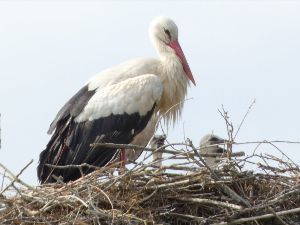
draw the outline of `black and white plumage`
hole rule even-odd
[[[159,149],[163,146],[166,139],[166,135],[154,135],[150,142],[150,146],[152,149],[156,149],[153,153],[153,162],[156,162],[153,165],[157,167],[161,167],[162,166],[163,150],[165,149]]]
[[[221,138],[216,135],[212,134],[206,134],[201,138],[200,145],[200,153],[203,154],[210,154],[217,153],[220,155],[218,156],[204,157],[204,159],[206,163],[210,168],[215,169],[217,166],[220,160],[219,160],[221,155],[227,153],[227,150],[218,145],[221,144],[223,144],[227,141]]]
[[[128,61],[104,71],[90,79],[84,87],[67,102],[59,112],[50,126],[49,132],[52,136],[45,150],[41,152],[38,168],[38,178],[43,183],[56,182],[52,175],[63,177],[63,181],[67,182],[81,177],[80,171],[75,168],[61,169],[49,167],[45,164],[58,165],[79,165],[85,163],[100,167],[104,166],[117,157],[118,149],[104,148],[90,148],[91,143],[107,142],[120,144],[137,143],[140,136],[141,142],[149,141],[154,131],[152,126],[147,126],[151,122],[156,121],[159,115],[166,113],[171,107],[184,100],[189,80],[195,84],[193,77],[182,50],[178,42],[178,30],[174,22],[168,18],[160,17],[153,21],[150,27],[150,35],[159,54],[159,59],[143,58]],[[182,108],[181,103],[167,114],[166,118],[167,122],[173,122],[180,116]],[[83,169],[84,174],[92,172],[92,168]]]

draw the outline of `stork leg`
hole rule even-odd
[[[125,149],[121,149],[120,154],[120,168],[123,170],[125,170],[125,166],[126,158]]]

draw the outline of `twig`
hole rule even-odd
[[[248,207],[251,207],[251,204],[246,200],[240,196],[229,187],[225,184],[221,184],[221,186],[224,192],[230,196],[232,198],[238,202],[243,204],[244,205]],[[210,172],[212,176],[212,177],[215,181],[219,181],[220,180],[218,176],[206,163],[202,157],[192,143],[188,138],[187,142],[189,146],[193,149],[195,153],[198,157],[200,160]]]
[[[289,197],[294,196],[298,196],[300,193],[300,185],[298,185],[294,187],[293,186],[292,190],[288,191],[284,191],[284,193],[282,193],[277,197],[274,198],[268,201],[268,204],[274,204],[279,202],[283,200],[288,200]]]
[[[100,169],[103,167],[99,167],[95,166],[85,163],[78,165],[59,165],[45,164],[45,166],[47,166],[51,168],[60,169],[79,169],[79,170],[81,169],[82,171],[82,168],[86,168],[87,166],[87,168],[96,169]]]
[[[189,156],[194,156],[196,155],[192,152],[194,151],[185,152],[181,151],[169,150],[165,149],[166,147],[173,146],[179,146],[181,145],[186,146],[186,143],[173,143],[165,145],[157,149],[145,147],[144,146],[129,144],[124,144],[104,143],[94,143],[90,145],[92,146],[90,147],[104,147],[122,149],[130,151],[131,149],[138,150],[142,150],[152,152],[156,151],[160,151],[164,153],[173,154],[189,154]],[[200,154],[204,157],[218,157],[224,155],[223,153],[202,153]],[[234,157],[240,157],[245,155],[245,153],[243,152],[236,152],[232,153],[233,158]],[[214,144],[210,145],[207,145],[200,148],[207,148],[215,146],[217,146],[220,144]]]
[[[167,215],[176,216],[177,216],[189,219],[192,219],[194,221],[201,222],[205,220],[205,219],[204,217],[200,217],[186,214],[175,213],[172,212]]]
[[[228,112],[226,111],[225,110],[223,104],[222,107],[222,111],[218,109],[218,110],[220,114],[223,118],[225,120],[227,133],[228,137],[229,143],[227,151],[231,153],[232,151],[232,147],[231,143],[233,143],[234,142],[233,135],[234,128],[232,124],[229,120]]]
[[[276,216],[272,213],[270,214],[265,214],[263,215],[250,217],[238,219],[228,222],[215,223],[211,225],[228,225],[239,224],[248,222],[258,220],[266,219],[275,217]],[[300,208],[295,208],[293,209],[280,211],[275,213],[279,216],[291,214],[298,213],[300,212]]]
[[[243,208],[242,206],[230,203],[219,201],[209,199],[197,198],[181,198],[175,197],[174,199],[186,202],[194,203],[205,204],[215,205],[216,206],[229,208],[237,210],[239,210]]]
[[[57,183],[41,185],[33,190],[24,186],[16,185],[16,180],[7,173],[12,185],[0,197],[0,222],[7,224],[13,223],[36,224],[107,224],[147,224],[156,223],[193,224],[237,224],[248,223],[260,225],[265,222],[260,220],[272,218],[284,225],[298,221],[300,217],[299,179],[300,180],[298,167],[285,157],[277,157],[267,154],[253,154],[240,159],[233,158],[219,168],[213,170],[208,168],[199,151],[189,139],[184,143],[177,143],[173,151],[160,160],[166,161],[167,165],[158,169],[148,160],[151,154],[145,154],[145,162],[138,162],[128,166],[128,170],[121,174],[113,173],[118,170],[113,167],[119,163],[100,168],[95,167],[95,171],[73,182],[65,183],[58,178]],[[256,172],[260,165],[256,160],[260,160],[265,172]],[[72,166],[79,169],[92,165],[84,164]],[[250,164],[252,171],[239,165]],[[288,174],[282,174],[277,171],[292,171]],[[67,164],[56,168],[71,168]],[[158,150],[151,148],[151,153]],[[252,206],[247,209],[247,202]],[[160,169],[168,169],[162,172]],[[171,150],[172,144],[168,145]],[[278,165],[278,170],[274,165]],[[13,191],[14,196],[10,196]]]
[[[7,168],[2,164],[0,162],[0,167],[1,167],[11,176],[13,180],[12,180],[13,182],[9,185],[12,186],[14,185],[14,182],[17,182],[28,188],[28,189],[35,190],[35,188],[34,188],[23,181],[16,176]],[[20,175],[32,162],[31,160],[21,171],[19,174]]]
[[[253,106],[256,102],[256,99],[254,99],[248,108],[248,109],[241,122],[233,138],[233,140],[235,140],[237,135],[238,135],[239,132],[241,127],[242,126],[250,111]]]
[[[16,177],[17,178],[22,174],[25,169],[29,167],[29,165],[31,165],[33,161],[33,159],[31,159],[29,163],[26,164],[24,168],[22,168],[20,172],[16,175]],[[10,181],[12,182],[4,188],[0,193],[1,196],[10,186],[12,186],[16,181],[16,179],[14,179],[12,180],[14,181]]]
[[[272,207],[268,207],[268,208],[278,220],[281,224],[286,225],[290,225],[288,224],[284,221],[283,220],[273,209]]]
[[[296,141],[282,140],[273,140],[269,141],[267,140],[264,140],[260,141],[254,141],[238,142],[234,142],[231,144],[238,145],[242,145],[257,144],[263,144],[278,143],[293,144],[300,144],[300,141]]]

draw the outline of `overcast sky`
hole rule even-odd
[[[106,68],[135,57],[145,56],[156,57],[156,53],[148,37],[148,25],[155,16],[162,15],[171,17],[179,26],[179,39],[197,83],[197,87],[190,87],[189,97],[194,98],[186,103],[182,120],[168,133],[169,141],[184,141],[184,135],[192,139],[196,145],[203,135],[212,131],[225,138],[227,133],[224,121],[218,112],[222,104],[228,110],[233,124],[237,128],[252,101],[256,98],[256,103],[253,107],[237,137],[237,141],[276,140],[287,140],[300,141],[300,106],[299,102],[300,92],[300,1],[134,1],[27,1],[0,1],[0,111],[2,115],[2,147],[0,151],[0,162],[16,173],[32,158],[35,163],[21,175],[27,182],[36,183],[36,169],[39,152],[43,150],[50,137],[46,133],[49,125],[62,105],[94,74]],[[279,145],[295,162],[300,163],[299,145]],[[276,150],[264,144],[260,151],[276,154]],[[249,155],[255,146],[235,147],[235,150],[244,150]]]

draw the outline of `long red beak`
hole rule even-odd
[[[177,40],[169,43],[169,46],[174,50],[176,54],[179,58],[182,64],[184,72],[185,72],[189,80],[196,86],[196,84],[193,76],[187,61],[185,56],[180,45],[178,41]]]

